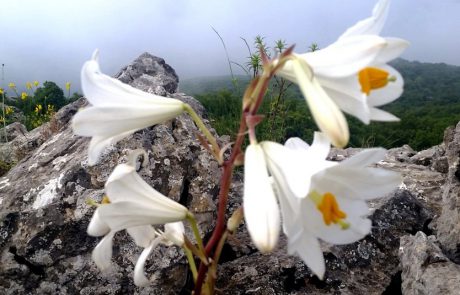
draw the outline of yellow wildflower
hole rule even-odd
[[[25,92],[22,92],[21,94],[21,98],[22,100],[26,100],[28,96],[29,95]]]

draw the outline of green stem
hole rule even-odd
[[[195,262],[191,250],[184,246],[183,248],[187,258],[193,278],[195,284],[197,279],[198,274]]]
[[[199,251],[204,254],[205,252],[203,244],[199,230],[196,220],[193,214],[189,213],[188,212],[187,219],[191,225],[194,235],[198,245]]]
[[[184,242],[186,247],[195,255],[200,259],[203,264],[208,265],[209,263],[209,262],[205,254],[196,248],[194,244],[187,238],[185,236]]]
[[[205,125],[202,120],[199,116],[193,109],[190,105],[186,104],[184,104],[184,110],[189,114],[196,124],[199,129],[204,135],[212,146],[214,152],[217,157],[219,152],[219,147],[215,138],[211,133],[207,127]]]

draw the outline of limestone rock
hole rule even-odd
[[[154,93],[165,97],[167,93],[175,93],[178,87],[179,79],[173,68],[165,63],[164,59],[152,55],[146,52],[141,55],[129,65],[123,68],[120,72],[115,75],[116,78],[123,82],[131,85],[137,88],[150,93]]]
[[[460,289],[460,265],[451,262],[442,252],[436,240],[435,236],[427,236],[422,232],[417,232],[416,236],[405,236],[401,238],[399,254],[402,268],[402,292],[407,295],[440,294],[458,294]]]
[[[444,142],[446,147],[446,155],[449,168],[446,182],[442,189],[443,190],[442,201],[442,211],[440,217],[436,220],[437,230],[437,237],[443,250],[447,253],[448,257],[460,264],[460,122],[458,123],[455,129],[446,130]]]
[[[5,133],[8,141],[14,140],[16,137],[20,136],[24,136],[27,132],[27,131],[26,127],[22,124],[18,122],[14,122],[6,126],[6,128],[0,128],[0,143],[4,143],[6,142],[5,137]]]
[[[136,260],[141,251],[124,232],[117,233],[114,240],[113,266],[106,274],[99,271],[91,260],[91,252],[101,238],[88,237],[86,229],[94,209],[86,204],[86,200],[91,199],[98,201],[102,199],[104,182],[117,164],[125,161],[129,149],[144,148],[148,153],[148,164],[139,168],[139,174],[153,187],[167,196],[187,206],[196,216],[204,235],[209,233],[214,219],[215,209],[214,199],[218,190],[220,170],[217,163],[195,138],[196,126],[188,116],[183,115],[171,121],[141,130],[107,149],[102,156],[99,164],[91,167],[87,166],[87,150],[89,139],[73,135],[69,121],[78,109],[87,103],[83,98],[58,111],[53,121],[39,129],[25,135],[23,145],[30,141],[30,137],[44,132],[45,128],[53,129],[38,147],[30,150],[0,181],[0,294],[175,294],[186,285],[188,274],[182,251],[174,247],[157,247],[145,268],[154,279],[151,287],[142,289],[136,288],[133,283],[133,271]],[[153,81],[147,90],[153,92],[160,86],[172,91],[170,66],[166,66],[158,75],[141,81]],[[197,113],[203,115],[204,108],[193,98],[179,93],[169,94],[194,106]],[[127,73],[121,72],[121,76],[127,77]],[[146,61],[145,54],[139,59]],[[160,61],[154,67],[162,66]],[[133,71],[128,67],[126,71]]]
[[[324,246],[326,265],[326,274],[323,282],[316,278],[299,258],[287,255],[285,237],[282,238],[279,247],[275,252],[268,255],[261,254],[251,245],[245,227],[240,227],[240,232],[230,243],[229,247],[224,248],[223,260],[230,260],[222,264],[219,280],[217,286],[226,294],[374,294],[381,294],[386,291],[392,293],[392,281],[398,281],[400,274],[400,270],[398,257],[399,239],[408,232],[414,233],[423,229],[423,225],[431,218],[429,211],[413,196],[408,191],[398,190],[391,195],[381,207],[373,208],[373,213],[371,217],[373,228],[371,234],[362,240],[349,245],[339,246]]]

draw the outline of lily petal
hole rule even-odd
[[[371,17],[365,19],[358,22],[353,26],[346,30],[339,38],[339,40],[347,38],[351,36],[362,35],[376,35],[380,34],[386,20],[389,11],[390,1],[386,0],[380,0],[374,7]]]
[[[120,200],[137,204],[132,207],[138,206],[148,208],[152,210],[151,215],[162,216],[166,218],[164,222],[160,222],[160,220],[156,223],[167,223],[184,219],[188,211],[187,208],[163,195],[155,190],[142,179],[136,172],[134,167],[126,164],[121,164],[117,166],[109,177],[105,185],[105,189],[109,199]],[[102,208],[113,204],[109,204],[101,207]]]
[[[133,133],[137,130],[172,119],[183,113],[185,104],[179,100],[150,94],[134,88],[108,76],[101,73],[97,59],[97,53],[96,51],[92,59],[84,64],[81,75],[82,81],[82,88],[85,96],[92,105],[78,112],[72,120],[72,127],[76,135],[97,137],[91,143],[89,153],[89,161],[90,165],[94,164],[97,160],[98,156],[106,146],[119,140]]]
[[[292,255],[296,255],[300,257],[303,261],[310,269],[310,270],[322,280],[324,278],[325,270],[325,264],[322,251],[318,240],[312,235],[307,234],[303,234],[293,243],[288,243],[288,254]]]
[[[266,253],[272,251],[276,245],[279,237],[280,222],[279,209],[270,181],[265,162],[264,153],[260,145],[256,144],[252,144],[247,147],[245,154],[244,192],[244,200],[243,198],[245,220],[247,225],[248,230],[254,244],[262,253]]]
[[[316,51],[303,54],[301,56],[314,70],[315,76],[319,77],[338,78],[346,77],[354,74],[373,63],[377,57],[385,47],[387,44],[384,38],[372,35],[362,35],[360,36],[355,36],[340,40],[323,49]]]
[[[365,202],[360,200],[347,200],[344,198],[337,197],[337,201],[339,205],[347,214],[346,222],[350,224],[349,228],[343,229],[339,224],[334,224],[326,225],[320,212],[316,207],[316,205],[309,199],[304,199],[301,205],[301,209],[304,213],[304,217],[301,221],[307,231],[312,233],[315,236],[329,243],[339,245],[351,243],[363,238],[370,232],[371,226],[371,220],[360,217],[369,213],[368,208]]]
[[[144,226],[139,226],[128,228],[127,229],[128,234],[133,238],[135,243],[139,246],[145,248],[149,246],[151,242],[155,237],[156,236],[155,231],[153,227],[149,225],[142,225]]]
[[[343,114],[327,94],[315,78],[310,79],[308,72],[308,65],[304,64],[299,58],[293,64],[293,68],[298,80],[300,88],[305,98],[313,116],[320,130],[326,134],[334,145],[338,147],[343,147],[348,143],[349,135],[348,125]]]
[[[91,236],[102,236],[108,234],[110,230],[109,226],[101,219],[98,208],[94,213],[88,226],[87,233]]]
[[[158,104],[176,104],[181,102],[175,99],[162,97],[145,92],[125,84],[120,81],[102,73],[98,63],[98,52],[95,51],[91,60],[88,61],[83,65],[81,73],[82,89],[85,96],[92,105],[97,106],[111,106],[115,105],[124,106]]]
[[[115,232],[116,231],[112,231],[105,235],[104,237],[98,244],[94,249],[92,253],[92,258],[95,263],[98,267],[99,269],[104,270],[110,267],[111,263],[112,253],[113,239]]]
[[[362,200],[372,199],[385,196],[399,186],[402,180],[399,173],[381,168],[365,167],[382,159],[385,154],[385,149],[368,149],[344,161],[339,164],[325,169],[316,174],[312,178],[312,186],[319,191],[330,192],[337,196],[341,196],[349,199]]]
[[[145,264],[147,259],[150,255],[155,247],[160,243],[162,237],[158,237],[152,241],[148,247],[143,250],[136,263],[134,271],[134,282],[136,286],[139,286],[144,287],[149,285],[151,281],[146,277],[144,272]]]
[[[408,41],[399,38],[389,37],[385,37],[386,46],[380,51],[374,62],[376,64],[385,64],[390,61],[400,56],[410,44]]]
[[[380,106],[392,102],[401,96],[403,92],[404,82],[403,78],[399,72],[392,67],[387,65],[380,65],[378,67],[388,72],[390,76],[396,78],[396,80],[387,84],[384,88],[373,90],[368,97],[367,100],[370,106]]]
[[[176,222],[172,223],[169,223],[165,224],[165,231],[163,235],[164,239],[165,238],[173,244],[180,247],[184,244],[184,234],[185,230],[184,227],[183,222]]]

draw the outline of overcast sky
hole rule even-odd
[[[185,0],[40,0],[0,0],[0,62],[5,64],[5,83],[14,82],[19,86],[24,85],[26,81],[38,80],[42,82],[46,80],[55,81],[63,88],[66,81],[71,81],[74,89],[79,88],[79,72],[84,61],[88,59],[95,48],[100,49],[100,62],[103,72],[112,75],[143,52],[147,51],[163,58],[175,69],[181,79],[199,76],[228,74],[227,61],[220,41],[210,26],[216,28],[225,40],[231,59],[243,63],[248,54],[240,36],[250,41],[258,34],[265,36],[269,43],[281,38],[291,44],[295,43],[297,52],[306,51],[309,44],[315,41],[322,48],[333,42],[347,28],[357,21],[370,15],[376,0]],[[400,37],[411,41],[411,46],[402,56],[407,59],[428,62],[443,62],[460,66],[460,0],[393,0],[388,19],[382,35]]]

